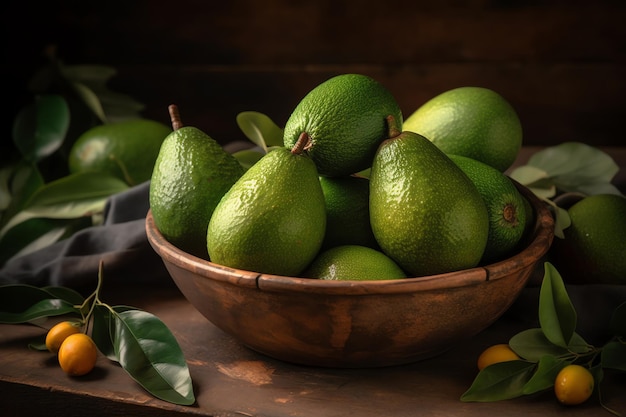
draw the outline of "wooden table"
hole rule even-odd
[[[182,347],[194,382],[197,404],[189,407],[175,405],[153,398],[137,384],[116,364],[100,356],[95,370],[85,377],[71,378],[63,374],[52,354],[28,349],[27,344],[43,332],[41,328],[29,325],[0,325],[0,416],[72,415],[83,416],[169,416],[192,415],[222,417],[262,417],[417,416],[481,416],[496,415],[519,416],[609,416],[595,398],[578,407],[565,407],[558,404],[551,392],[512,400],[492,403],[463,403],[458,399],[471,383],[477,372],[475,362],[481,350],[493,343],[503,342],[528,326],[511,313],[507,314],[485,331],[435,358],[404,366],[373,369],[328,369],[293,365],[263,356],[243,346],[207,321],[173,288],[131,289],[124,294],[104,294],[103,299],[111,304],[130,304],[157,315],[172,331]],[[604,404],[626,414],[626,378],[608,374],[603,387]]]
[[[94,371],[85,377],[71,378],[62,373],[54,357],[49,354],[28,349],[27,344],[44,331],[32,325],[0,325],[0,416],[74,415],[79,416],[171,416],[192,415],[222,417],[268,417],[417,416],[555,416],[610,416],[594,398],[580,407],[564,407],[558,404],[551,392],[497,403],[463,403],[458,399],[470,385],[477,372],[475,363],[479,353],[490,344],[505,342],[516,333],[530,326],[511,310],[485,331],[435,358],[404,366],[373,369],[326,369],[293,365],[263,356],[243,346],[210,323],[193,308],[173,285],[168,288],[118,288],[101,297],[110,304],[126,304],[138,307],[157,315],[172,331],[183,349],[194,383],[197,405],[189,407],[177,406],[154,398],[133,381],[120,367],[101,356]],[[608,373],[602,386],[603,400],[606,405],[626,416],[626,377]],[[626,147],[606,149],[622,169],[615,180],[622,190],[626,184]],[[538,148],[525,148],[515,165],[523,164]]]

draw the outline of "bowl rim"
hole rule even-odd
[[[156,226],[151,209],[147,212],[145,224],[146,233],[149,243],[166,264],[172,264],[182,269],[189,270],[198,276],[208,279],[229,283],[233,285],[254,288],[262,291],[351,295],[394,294],[464,287],[504,278],[535,263],[548,251],[554,236],[554,219],[546,204],[541,201],[534,193],[524,186],[511,179],[522,194],[530,203],[535,215],[535,223],[527,245],[514,256],[491,264],[478,266],[468,269],[421,277],[411,277],[392,280],[370,281],[336,281],[275,275],[243,270],[220,265],[187,253],[167,241]]]

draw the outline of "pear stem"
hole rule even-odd
[[[184,126],[182,122],[178,108],[175,104],[168,105],[168,109],[172,125],[173,130],[177,130],[183,127]]]
[[[401,132],[399,128],[398,127],[397,121],[393,115],[387,115],[386,120],[388,128],[388,137],[391,138],[395,137],[401,134]]]
[[[518,222],[517,214],[516,213],[515,207],[512,203],[508,203],[504,206],[503,213],[503,217],[506,222],[514,226],[517,226]]]
[[[299,137],[293,148],[291,149],[291,153],[294,154],[300,154],[304,151],[310,149],[311,145],[311,138],[309,134],[305,132],[302,132]]]

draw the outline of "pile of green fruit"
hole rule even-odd
[[[518,250],[534,221],[533,210],[504,171],[513,164],[521,147],[522,131],[518,116],[507,101],[489,88],[463,87],[439,95],[416,110],[405,122],[395,97],[379,82],[361,74],[345,74],[332,77],[311,90],[297,105],[282,130],[272,125],[273,133],[282,132],[282,143],[267,147],[264,154],[247,165],[221,147],[213,138],[196,128],[183,125],[175,105],[170,107],[173,131],[163,142],[151,176],[150,204],[155,224],[168,241],[194,255],[228,267],[270,274],[337,280],[392,279],[429,275],[470,268],[510,257]]]

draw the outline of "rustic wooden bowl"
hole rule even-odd
[[[431,357],[484,330],[507,310],[521,292],[536,265],[549,248],[553,238],[554,219],[546,206],[524,187],[518,186],[535,210],[536,222],[524,248],[511,258],[486,266],[431,276],[384,281],[329,281],[271,275],[229,268],[200,259],[182,251],[165,240],[155,226],[151,213],[147,214],[146,229],[149,242],[162,259],[174,281],[184,295],[209,321],[253,350],[277,359],[299,364],[328,367],[374,367],[404,364]]]

